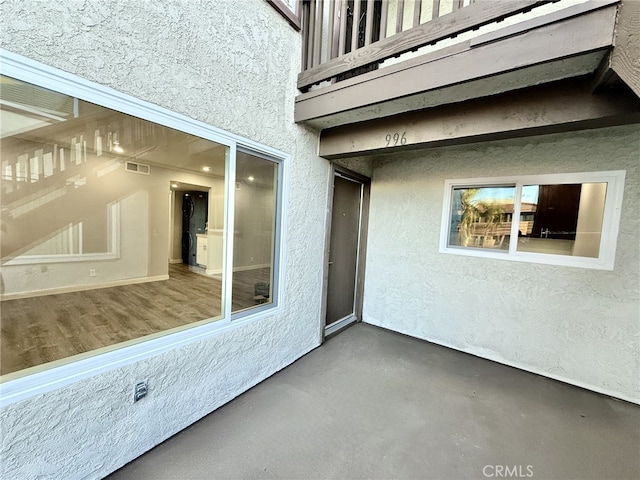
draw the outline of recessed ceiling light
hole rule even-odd
[[[256,179],[252,176],[249,176],[248,179],[248,180],[252,182]]]
[[[174,189],[179,187],[180,186],[176,183],[172,183],[171,185],[172,189],[173,187]]]
[[[209,172],[211,169],[212,168],[208,166],[204,166],[203,168],[202,166],[202,170],[205,172]]]

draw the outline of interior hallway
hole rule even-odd
[[[547,479],[640,479],[640,407],[452,350],[364,324],[358,324],[330,339],[321,347],[108,477],[112,480],[159,479],[291,478],[300,479],[412,478],[419,479],[499,478],[498,469],[506,466],[522,478]]]

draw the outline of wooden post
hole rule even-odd
[[[337,44],[336,42],[337,38],[334,31],[335,26],[336,8],[336,0],[330,0],[329,5],[329,22],[327,44],[327,57],[329,60],[337,56]]]
[[[420,0],[415,0],[414,2],[413,23],[413,27],[419,26],[420,22],[421,11],[422,5],[422,1]]]
[[[374,0],[367,0],[366,22],[365,33],[365,46],[370,44],[372,40],[373,30],[374,8],[375,3]]]
[[[640,32],[640,3],[636,0],[623,0],[619,8],[616,26],[616,35],[614,39],[614,47],[611,57],[611,67],[616,74],[625,82],[636,95],[640,98],[640,40],[638,40],[638,32]]]
[[[310,0],[308,3],[308,16],[307,43],[306,47],[307,51],[306,55],[307,61],[307,69],[315,67],[313,54],[314,50],[315,30],[315,11],[316,9],[315,0]]]
[[[433,0],[432,19],[432,20],[438,18],[439,16],[440,4],[440,0]]]
[[[403,31],[403,26],[404,4],[404,0],[397,0],[397,10],[396,25],[396,29],[395,34],[399,33]]]
[[[379,40],[383,40],[386,36],[387,20],[389,4],[388,5],[388,0],[382,0],[381,9],[380,35]]]
[[[347,7],[347,0],[341,0],[340,11],[340,19],[339,38],[339,42],[338,57],[344,54],[346,50],[346,29]]]
[[[313,58],[314,66],[322,64],[321,56],[322,48],[322,34],[323,20],[324,4],[324,0],[314,0],[316,10],[315,17],[314,33],[313,50]]]

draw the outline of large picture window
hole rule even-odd
[[[198,135],[4,75],[0,78],[1,172],[1,371],[4,380],[216,321],[224,323],[277,305],[279,233],[282,179],[282,158],[268,149],[245,144],[198,125]]]
[[[440,251],[447,253],[591,268],[613,269],[625,173],[621,171],[454,180],[446,180]]]

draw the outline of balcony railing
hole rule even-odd
[[[485,25],[557,0],[304,0],[303,5],[303,58],[302,71],[298,78],[298,88],[305,93],[314,85],[327,81],[336,82],[374,70],[384,61],[458,35]]]

